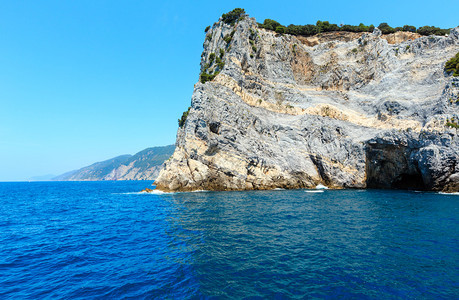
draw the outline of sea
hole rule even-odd
[[[459,299],[459,196],[429,192],[381,190],[291,190],[173,193],[138,193],[151,185],[152,181],[115,181],[107,182],[0,182],[0,299],[336,299]]]

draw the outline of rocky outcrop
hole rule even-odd
[[[322,184],[332,188],[404,188],[457,191],[459,184],[459,143],[456,129],[445,125],[452,118],[459,119],[459,79],[443,71],[445,62],[459,51],[459,28],[454,28],[449,36],[420,37],[414,34],[383,36],[377,28],[374,33],[352,34],[335,33],[307,38],[279,34],[257,27],[256,19],[246,18],[232,26],[219,21],[208,31],[201,60],[201,71],[210,74],[217,74],[213,80],[195,84],[190,111],[183,127],[178,129],[175,153],[170,160],[166,162],[157,179],[157,189],[166,191],[266,189],[281,188],[308,188]],[[216,62],[215,57],[220,57],[225,66]]]
[[[175,148],[173,144],[168,146],[147,148],[133,155],[123,155],[104,161],[95,163],[89,166],[77,170],[71,171],[54,178],[53,180],[60,181],[88,181],[111,180],[154,180],[158,175],[164,161],[170,157],[173,153]]]

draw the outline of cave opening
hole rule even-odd
[[[412,159],[412,154],[414,149],[398,145],[376,144],[369,144],[366,150],[366,182],[367,188],[384,189],[427,190],[422,174],[418,168],[416,160]]]
[[[397,178],[394,180],[391,187],[395,189],[419,190],[423,190],[427,189],[423,181],[422,175],[420,173],[416,174],[402,174]]]

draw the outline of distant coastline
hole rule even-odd
[[[154,147],[145,149],[133,155],[122,155],[75,170],[67,172],[58,176],[49,177],[47,180],[52,181],[107,181],[130,180],[154,180],[157,176],[163,163],[174,153],[175,145],[166,145],[168,146]]]

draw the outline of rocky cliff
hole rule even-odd
[[[147,148],[133,155],[123,155],[104,161],[95,163],[89,166],[77,170],[71,171],[56,177],[52,180],[61,181],[86,181],[109,180],[154,180],[158,175],[164,161],[170,157],[174,151],[174,145],[170,145],[168,146]]]
[[[329,33],[307,38],[275,33],[258,27],[255,19],[246,17],[232,25],[219,21],[208,30],[201,59],[202,81],[195,84],[190,111],[183,127],[178,129],[175,153],[161,171],[157,180],[157,189],[166,191],[271,189],[276,188],[309,188],[321,184],[334,188],[405,188],[453,191],[459,191],[459,139],[455,125],[459,117],[459,78],[444,72],[444,63],[459,51],[459,28],[452,29],[449,36],[435,36],[421,37],[415,34],[399,33],[383,36],[378,29],[371,33]]]

